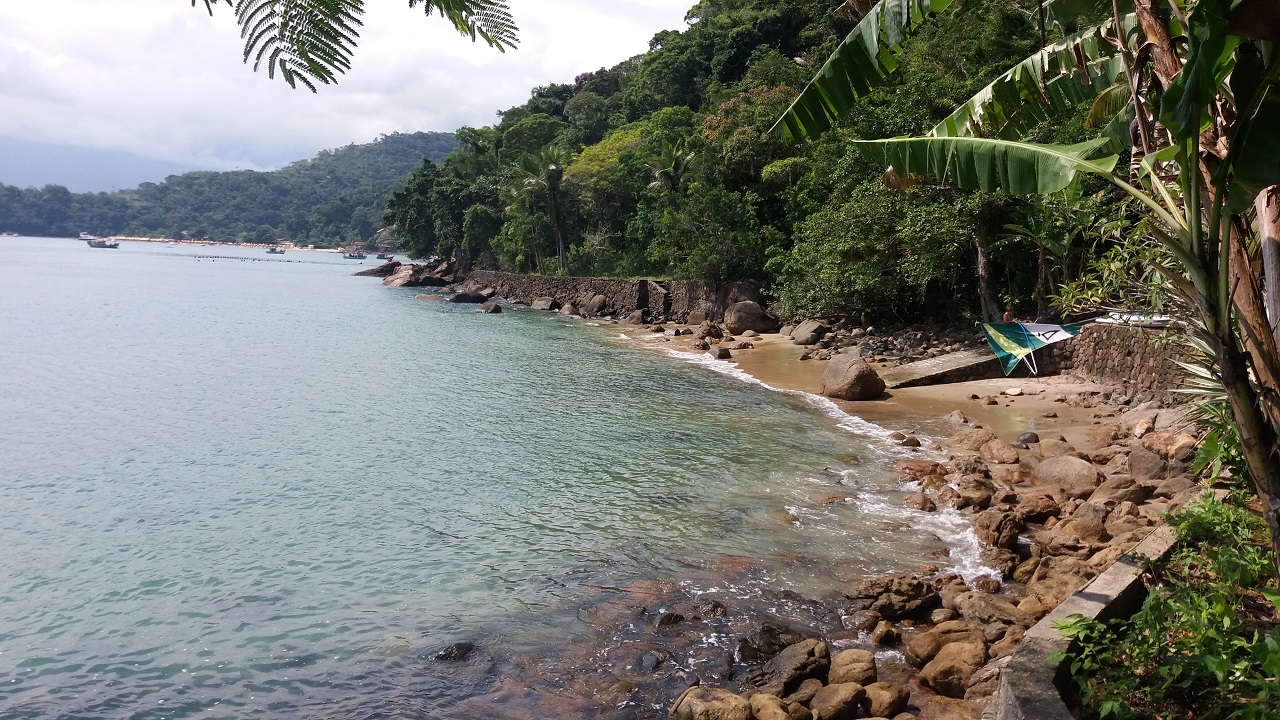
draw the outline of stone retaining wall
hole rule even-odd
[[[719,321],[723,316],[723,308],[718,304],[716,289],[712,284],[700,281],[682,280],[663,282],[647,280],[588,277],[529,275],[482,270],[470,272],[469,281],[495,289],[499,295],[510,300],[528,303],[539,297],[552,297],[562,303],[571,302],[580,305],[596,294],[605,296],[614,314],[625,315],[637,310],[645,310],[650,320],[661,318],[683,323],[692,311],[701,310],[711,319]]]
[[[1073,340],[1057,344],[1036,353],[1042,374],[1071,374],[1086,380],[1120,385],[1137,400],[1170,400],[1173,390],[1181,384],[1182,370],[1174,362],[1178,357],[1173,330],[1158,330],[1118,325],[1093,323],[1086,326]]]

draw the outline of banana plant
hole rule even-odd
[[[1268,239],[1280,234],[1280,197],[1275,188],[1280,177],[1280,56],[1273,42],[1280,38],[1280,19],[1271,0],[1133,0],[1136,34],[1114,32],[1129,88],[1148,87],[1147,97],[1132,108],[1139,123],[1155,129],[1172,144],[1142,159],[1140,176],[1116,174],[1117,155],[1107,137],[1073,146],[1040,145],[1002,137],[979,137],[984,124],[953,122],[931,137],[854,141],[863,155],[903,173],[926,176],[967,189],[1045,195],[1063,191],[1085,173],[1104,178],[1139,205],[1150,219],[1155,236],[1177,261],[1157,268],[1182,300],[1195,309],[1216,361],[1215,372],[1223,384],[1254,488],[1262,501],[1280,572],[1280,356],[1277,352],[1280,294],[1268,294],[1267,283],[1280,287],[1280,265],[1266,262]],[[1070,15],[1070,4],[1094,12],[1103,9],[1097,0],[1061,0],[1053,5],[1056,18]],[[992,92],[989,102],[1038,104],[1042,100]],[[1134,63],[1133,39],[1151,56],[1145,64]],[[1154,169],[1163,164],[1176,170],[1171,179]],[[1088,83],[1101,94],[1111,82]],[[1112,21],[1118,18],[1119,3],[1112,3]]]
[[[190,0],[193,7],[202,2],[212,16],[215,7],[224,3],[233,8],[245,44],[243,55],[246,63],[253,59],[255,72],[265,65],[269,77],[274,78],[277,72],[291,88],[300,84],[315,92],[318,84],[331,84],[350,67],[352,54],[358,40],[364,6],[363,0]],[[428,16],[437,11],[463,35],[482,40],[500,51],[517,46],[517,29],[506,3],[501,0],[408,0],[410,8],[422,6]]]

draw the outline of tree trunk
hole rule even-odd
[[[1276,429],[1261,412],[1258,402],[1259,398],[1248,378],[1248,367],[1243,353],[1235,347],[1233,341],[1218,337],[1216,354],[1224,386],[1241,441],[1243,454],[1263,509],[1262,515],[1270,530],[1274,565],[1280,578],[1280,447]]]
[[[990,279],[991,271],[987,248],[988,238],[990,231],[990,223],[984,218],[979,218],[975,234],[975,243],[977,250],[977,267],[979,291],[983,317],[986,322],[999,322],[1002,316],[999,305],[995,300],[992,293]]]
[[[1269,326],[1277,347],[1280,347],[1280,186],[1273,186],[1260,193],[1255,202],[1259,238],[1263,268],[1264,292],[1264,305]]]
[[[1046,250],[1040,246],[1038,255],[1037,270],[1037,281],[1035,295],[1038,319],[1042,321],[1048,321],[1049,316],[1048,297],[1053,290],[1050,266]]]
[[[557,241],[558,259],[558,267],[561,273],[566,273],[567,269],[567,258],[562,236],[558,220],[558,212],[556,192],[554,188],[548,186],[549,210],[549,218]]]

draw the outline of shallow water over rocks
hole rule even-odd
[[[664,358],[604,329],[533,310],[486,316],[348,275],[361,266],[331,254],[292,252],[280,263],[256,251],[218,248],[218,258],[198,257],[203,249],[128,242],[109,252],[66,239],[0,239],[0,452],[4,497],[0,509],[0,717],[604,717],[656,717],[694,675],[730,671],[734,640],[763,616],[834,631],[839,623],[821,601],[863,574],[907,570],[926,562],[976,572],[977,546],[964,516],[907,510],[888,466],[904,452],[882,441],[883,431],[808,395],[776,392],[697,358]],[[435,659],[441,648],[464,639],[477,647],[460,662]],[[698,610],[714,599],[723,615]]]

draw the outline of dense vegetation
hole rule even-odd
[[[860,17],[856,4],[819,0],[702,0],[688,14],[688,29],[658,33],[646,54],[563,83],[536,88],[527,102],[502,112],[496,126],[459,130],[460,147],[441,164],[421,167],[408,189],[392,198],[387,215],[407,247],[418,256],[458,252],[475,265],[527,272],[560,272],[557,235],[564,241],[568,273],[761,280],[795,312],[811,315],[889,313],[904,319],[978,312],[979,242],[992,285],[987,304],[1022,303],[1027,314],[1047,313],[1037,241],[1059,240],[1076,229],[1052,226],[1035,236],[1006,229],[1034,224],[1045,203],[928,185],[900,193],[886,190],[880,168],[851,150],[850,139],[922,132],[943,118],[1004,69],[1040,47],[1042,38],[1033,9],[1012,0],[968,0],[955,12],[931,20],[902,58],[902,68],[832,132],[802,147],[785,143],[769,130]],[[1082,137],[1085,105],[1076,121],[1042,129],[1044,138],[1071,142]]]
[[[370,239],[382,225],[382,211],[387,197],[401,185],[404,178],[425,159],[441,160],[457,146],[454,138],[447,133],[386,134],[374,142],[321,152],[313,159],[295,162],[277,171],[192,172],[167,178],[162,183],[146,183],[133,190],[108,193],[72,193],[60,186],[26,189],[0,185],[0,230],[40,236],[74,236],[83,231],[101,235],[187,237],[267,243],[281,237],[299,244],[331,246]]]

